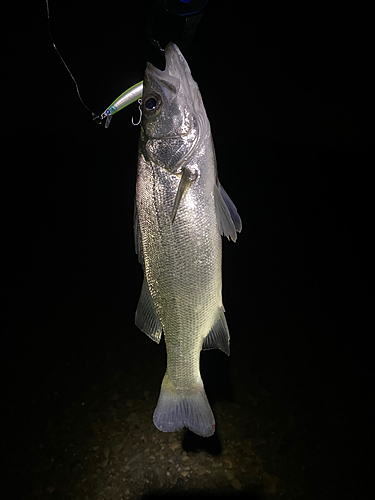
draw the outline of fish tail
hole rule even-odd
[[[160,431],[167,432],[173,432],[184,427],[201,436],[208,437],[214,434],[215,430],[215,420],[205,392],[202,379],[192,389],[184,390],[176,390],[169,378],[167,372],[164,377],[157,405],[153,417],[154,424]]]

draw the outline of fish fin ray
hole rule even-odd
[[[160,343],[162,331],[162,327],[156,315],[151,296],[147,283],[146,278],[144,278],[140,298],[137,307],[135,315],[135,323],[138,328],[149,336],[153,340],[157,343]]]
[[[175,219],[177,211],[187,192],[197,177],[197,173],[185,167],[182,170],[182,175],[179,184],[172,212],[171,218],[173,223]]]
[[[197,383],[195,390],[190,390],[182,393],[174,389],[171,383],[167,372],[164,377],[157,405],[153,417],[154,424],[160,431],[167,432],[173,432],[185,427],[189,428],[193,432],[204,437],[208,437],[214,434],[215,430],[215,419],[205,393],[202,380]]]
[[[229,331],[227,323],[225,316],[224,308],[222,305],[219,309],[218,316],[213,326],[208,334],[203,341],[202,350],[219,349],[229,356],[230,354],[230,349],[229,345],[230,339]]]
[[[241,232],[242,228],[242,221],[234,204],[220,183],[215,184],[214,190],[215,206],[219,230],[220,233],[235,242],[237,238],[237,232]]]

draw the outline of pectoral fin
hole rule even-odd
[[[187,168],[182,168],[182,174],[181,179],[179,184],[173,208],[171,218],[173,223],[176,217],[177,211],[187,192],[197,177],[197,173],[194,171]]]

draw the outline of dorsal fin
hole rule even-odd
[[[215,206],[218,225],[220,234],[225,236],[235,242],[237,238],[237,232],[241,232],[242,228],[242,221],[234,204],[219,182],[215,185],[214,190]]]

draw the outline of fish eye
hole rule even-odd
[[[150,113],[155,112],[159,109],[161,102],[159,98],[153,95],[149,95],[144,102],[144,107],[145,111],[152,112]]]
[[[145,105],[148,110],[152,110],[156,108],[156,99],[152,97],[150,97],[146,102],[146,104]]]

